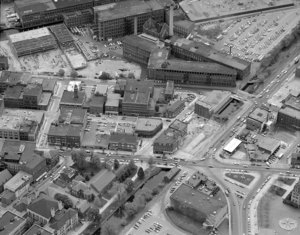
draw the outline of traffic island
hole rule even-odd
[[[252,181],[253,181],[255,177],[253,175],[241,173],[225,173],[225,176],[246,186],[249,186]]]

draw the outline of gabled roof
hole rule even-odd
[[[12,176],[10,172],[6,169],[0,172],[0,186],[7,182],[8,180],[12,178]]]
[[[54,208],[56,212],[58,209],[58,201],[53,200],[49,198],[50,199],[45,198],[41,198],[36,201],[30,204],[27,209],[37,214],[46,219],[50,219],[51,217],[51,208]]]
[[[67,210],[63,209],[63,210],[57,212],[54,218],[50,219],[53,220],[49,222],[51,223],[50,226],[51,228],[56,230],[56,231],[61,229],[66,223],[67,221],[72,219],[77,213],[74,209],[70,208]]]

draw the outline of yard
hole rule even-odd
[[[225,176],[231,179],[243,184],[247,186],[253,181],[255,177],[249,174],[235,173],[225,173]]]

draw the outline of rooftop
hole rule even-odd
[[[100,176],[96,176],[97,178],[91,185],[96,191],[100,193],[106,186],[112,182],[115,178],[116,177],[114,173],[105,169],[106,170],[102,170],[102,172],[98,175]]]
[[[179,108],[181,106],[185,107],[183,106],[185,106],[185,102],[182,100],[178,100],[168,106],[167,107],[167,111],[172,112],[176,111],[178,107]]]
[[[10,234],[19,226],[24,223],[24,225],[26,221],[24,218],[20,217],[13,213],[9,211],[7,211],[2,215],[0,217],[0,228],[4,228],[2,229],[4,230],[0,229],[0,235],[6,235]],[[12,234],[14,234],[13,232]]]
[[[281,142],[278,140],[270,137],[266,137],[261,135],[257,135],[256,137],[257,141],[257,146],[261,148],[272,153],[279,147]]]
[[[135,130],[138,131],[152,131],[156,129],[159,125],[162,125],[162,120],[158,118],[138,118]]]
[[[101,95],[103,95],[107,93],[108,89],[108,85],[102,84],[97,84],[95,91],[95,95],[97,92]]]
[[[256,108],[251,114],[250,112],[249,118],[251,118],[258,121],[262,123],[266,121],[268,117],[268,112],[265,110],[260,108]]]
[[[168,129],[166,130],[157,137],[154,141],[154,143],[163,144],[171,144],[175,143],[178,139],[178,138],[180,135],[180,133],[178,131],[170,129]]]
[[[285,101],[285,105],[298,111],[300,111],[300,96],[298,97],[294,97],[296,96],[289,95]]]
[[[25,172],[21,171],[20,171],[8,181],[4,184],[4,187],[8,189],[13,192],[15,192],[25,183],[29,184],[30,183],[32,179],[32,175],[29,174]]]
[[[56,212],[55,217],[49,222],[51,223],[50,226],[51,228],[56,230],[57,231],[58,231],[65,225],[67,221],[71,220],[77,213],[77,211],[71,208],[67,209],[63,209],[59,211]]]
[[[62,23],[63,24],[57,24],[49,27],[50,29],[53,33],[58,41],[63,44],[64,43],[73,42],[74,40],[69,30],[66,26],[66,25]]]
[[[111,134],[109,139],[109,143],[120,143],[129,144],[133,144],[137,145],[138,143],[138,139],[136,135],[129,134],[123,133],[115,132]]]
[[[125,89],[126,91],[130,91],[134,92],[136,91],[143,92],[147,92],[148,90],[152,90],[154,86],[154,81],[150,80],[140,80],[128,79],[126,84]]]
[[[89,103],[89,106],[92,107],[103,107],[105,103],[105,97],[103,96],[98,96],[94,95],[96,96],[91,97],[91,99]]]
[[[78,105],[82,105],[84,103],[85,97],[85,93],[83,92],[78,91],[78,98],[76,98],[74,97],[74,93],[75,92],[71,91],[64,90],[60,103],[61,104]]]
[[[87,115],[87,110],[85,109],[79,109],[81,108],[76,109],[66,108],[62,108],[60,111],[59,122],[62,123],[75,124],[79,124],[83,125],[85,121],[86,113]]]
[[[31,79],[31,74],[27,72],[21,72],[9,71],[3,70],[0,77],[0,82],[5,83],[7,83],[11,85],[15,85],[19,83],[24,84],[28,84]]]
[[[12,176],[10,172],[6,169],[0,172],[0,186],[1,186],[5,183],[12,178]]]
[[[76,137],[81,136],[81,131],[82,127],[81,126],[67,125],[61,125],[55,126],[57,125],[51,125],[48,133],[48,137],[49,135],[58,136],[71,136]]]
[[[50,92],[54,91],[54,89],[56,85],[56,81],[51,79],[43,79],[42,82],[43,91],[50,91]]]
[[[229,67],[242,71],[249,67],[251,64],[248,62],[236,57],[222,53],[216,50],[210,46],[204,44],[204,43],[177,37],[178,36],[174,36],[170,39],[171,41],[171,45],[176,46],[200,55],[212,61],[214,61]]]
[[[52,235],[53,233],[48,231],[44,228],[43,228],[36,224],[34,224],[22,235]]]
[[[163,6],[160,5],[158,1],[154,0],[145,1],[131,0],[126,0],[128,1],[113,3],[108,6],[102,7],[104,6],[98,6],[94,7],[94,12],[98,14],[99,20],[103,21],[107,21],[115,19],[128,17],[139,14],[148,13],[158,10],[164,10]]]
[[[33,110],[15,109],[5,109],[2,116],[4,118],[19,117],[21,121],[22,119],[27,120],[32,120],[38,122],[36,123],[41,123],[43,119],[44,115],[44,111],[37,110]]]
[[[167,81],[165,90],[165,94],[173,94],[174,92],[174,81],[169,81],[171,80]]]
[[[206,97],[202,100],[197,100],[197,103],[201,105],[205,105],[211,109],[215,109],[222,101],[228,99],[226,98],[230,97],[231,93],[227,91],[214,90],[206,94]]]
[[[12,43],[15,43],[21,41],[27,40],[34,39],[46,36],[52,36],[48,28],[46,27],[42,27],[44,28],[35,29],[18,33],[9,35],[9,37]]]
[[[52,217],[51,214],[51,208],[55,208],[55,212],[58,208],[58,201],[50,199],[51,198],[41,197],[43,198],[39,198],[35,201],[30,204],[27,209],[28,210],[32,211],[37,214],[47,219],[49,219]]]
[[[4,93],[4,99],[18,99],[22,98],[23,91],[24,87],[20,85],[15,85],[17,86],[11,86],[7,87],[7,88]]]
[[[144,104],[148,105],[150,98],[150,91],[146,92],[138,91],[125,91],[123,100],[123,104],[130,103],[140,104]]]
[[[177,131],[186,133],[188,124],[177,119],[175,120],[170,124],[169,129],[172,129],[177,130]]]
[[[223,149],[228,152],[231,153],[242,143],[242,141],[238,139],[234,138],[227,144],[226,145]]]
[[[28,84],[24,89],[23,95],[26,96],[37,96],[41,94],[42,92],[42,85],[38,84]]]
[[[185,184],[180,185],[171,196],[171,198],[184,204],[188,204],[189,207],[193,207],[197,210],[202,212],[203,213],[207,216],[213,214],[226,206],[226,204],[214,198],[209,197],[205,194],[201,192],[198,190],[196,190]]]
[[[128,35],[124,37],[123,42],[126,46],[126,44],[133,46],[134,47],[142,48],[141,49],[150,53],[151,52],[155,49],[157,48],[157,44],[153,42],[146,39],[140,37],[136,35]]]

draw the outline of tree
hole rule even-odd
[[[132,180],[128,178],[127,178],[124,183],[126,186],[126,191],[129,193],[133,191],[134,184]]]
[[[144,179],[145,175],[144,171],[142,167],[141,166],[138,170],[137,174],[139,179],[141,180]]]
[[[154,159],[155,158],[151,157],[148,159],[148,163],[149,167],[152,167],[154,163]]]
[[[82,170],[86,168],[88,164],[85,159],[86,158],[86,154],[85,152],[81,150],[82,151],[72,151],[71,153],[71,157],[74,162],[77,166],[78,168]]]
[[[125,204],[125,211],[128,217],[133,217],[138,211],[137,205],[134,203],[129,202]]]
[[[98,209],[94,208],[90,208],[88,212],[88,217],[93,221],[99,223],[101,220],[101,216]]]
[[[114,169],[117,170],[118,169],[120,164],[118,160],[116,158],[114,161]]]
[[[125,187],[126,188],[124,183],[115,182],[114,181],[112,186],[108,191],[109,195],[113,196],[114,195],[118,193],[123,193],[125,191]]]
[[[62,77],[65,75],[65,70],[63,69],[59,69],[58,74],[61,78]]]
[[[61,201],[65,209],[71,208],[73,207],[73,203],[71,199],[66,195],[58,193],[56,195],[55,193],[54,199],[58,200],[56,201]]]
[[[104,80],[111,80],[112,78],[110,74],[106,72],[102,72],[102,73],[99,77],[99,79]]]
[[[141,190],[140,194],[143,195],[143,196],[147,202],[151,201],[152,199],[152,192],[149,188],[145,188],[145,187]]]
[[[140,194],[136,196],[135,197],[133,203],[135,203],[138,209],[139,210],[143,209],[145,207],[146,203],[145,197],[141,194]]]
[[[72,70],[70,74],[70,76],[74,79],[78,77],[78,72],[74,70]]]
[[[136,166],[133,160],[134,159],[131,159],[128,164],[128,168],[131,173],[136,169]]]
[[[99,169],[99,170],[103,168],[103,164],[101,162],[100,158],[97,156],[93,156],[91,160],[92,166],[97,169]]]
[[[105,223],[103,227],[102,225],[101,235],[117,235],[117,231],[116,224],[111,222],[112,221],[109,221]]]

